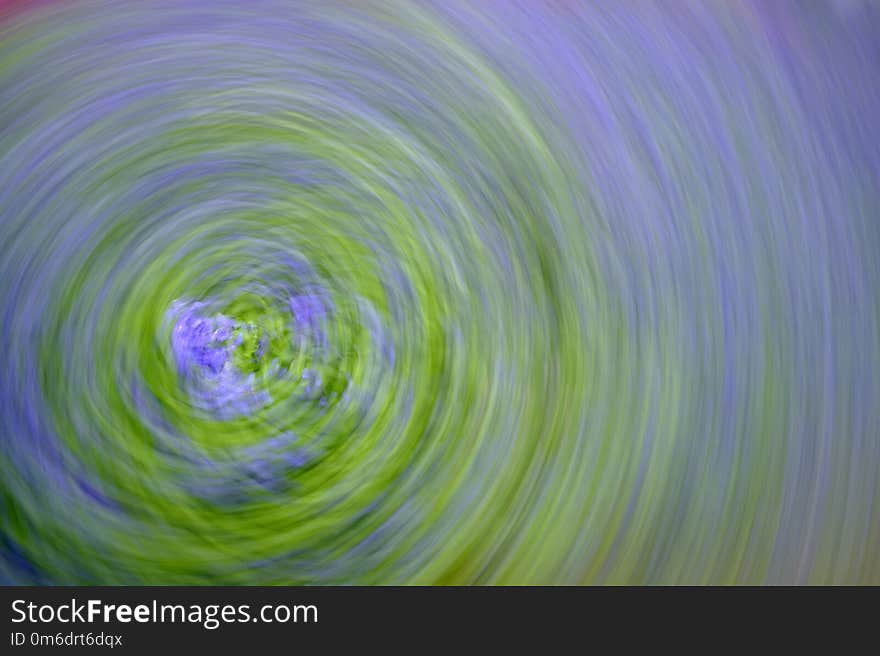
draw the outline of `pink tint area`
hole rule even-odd
[[[44,8],[53,4],[60,4],[65,0],[0,0],[0,22],[5,22],[13,19],[17,16],[28,12]]]

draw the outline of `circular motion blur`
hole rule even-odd
[[[0,582],[20,584],[283,584],[880,583],[880,24],[880,10],[873,3],[566,3],[49,0],[0,4]]]

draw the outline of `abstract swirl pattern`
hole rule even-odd
[[[2,5],[0,13],[0,582],[57,584],[880,583],[880,37],[878,7],[869,3],[477,3],[76,0]]]

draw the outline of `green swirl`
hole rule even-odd
[[[45,584],[390,584],[828,581],[877,580],[878,384],[871,368],[880,362],[879,315],[854,299],[877,300],[877,185],[860,167],[854,129],[820,139],[817,127],[837,110],[867,131],[871,129],[829,94],[817,114],[785,77],[784,58],[745,29],[761,12],[717,6],[690,17],[652,7],[639,19],[596,8],[508,8],[412,3],[75,2],[22,12],[0,27],[0,296],[3,302],[0,581]],[[841,68],[806,30],[803,67],[815,79]]]

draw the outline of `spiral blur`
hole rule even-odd
[[[412,584],[880,584],[880,5],[874,2],[471,2],[227,0],[19,0],[0,4],[0,580],[3,584],[365,585]]]

